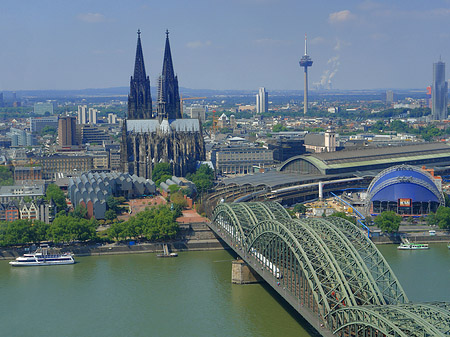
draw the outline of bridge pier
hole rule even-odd
[[[261,282],[261,277],[245,262],[241,259],[232,261],[232,283],[237,284],[246,284],[257,283]]]

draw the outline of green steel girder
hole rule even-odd
[[[399,337],[411,337],[404,332],[383,315],[373,310],[366,306],[358,306],[356,307],[349,307],[340,309],[332,313],[328,317],[328,325],[333,327],[333,334],[337,334],[349,327],[355,327],[359,329],[374,329],[386,336]]]
[[[448,325],[444,326],[449,316],[439,312],[438,310],[433,310],[432,305],[424,305],[408,303],[408,304],[377,306],[367,306],[351,307],[343,309],[339,309],[330,315],[336,318],[335,327],[337,331],[342,329],[346,326],[358,321],[368,321],[361,318],[361,313],[376,315],[383,317],[392,329],[400,330],[405,336],[412,337],[438,337],[448,335]],[[433,312],[440,317],[433,320],[428,316]],[[344,312],[344,318],[340,317]],[[438,321],[440,326],[435,325]],[[354,313],[348,315],[352,310]],[[375,329],[378,326],[374,325]],[[355,317],[356,312],[357,316]]]
[[[306,251],[309,255],[311,261],[315,261],[316,271],[321,280],[322,286],[326,288],[327,292],[326,293],[332,306],[330,305],[332,310],[343,305],[357,305],[356,299],[335,257],[321,238],[309,227],[296,221],[291,220],[286,222],[286,225],[301,242],[304,246],[309,248]]]
[[[310,260],[302,245],[289,229],[278,221],[269,220],[259,224],[259,225],[252,230],[247,239],[247,254],[255,254],[252,251],[253,246],[257,246],[258,240],[264,240],[264,236],[272,234],[276,236],[286,244],[295,257],[296,262],[300,265],[301,270],[306,277],[309,287],[313,292],[312,294],[320,313],[324,316],[331,310],[326,294],[311,261]],[[268,260],[272,261],[272,256],[264,256],[264,252],[256,252],[256,254],[261,254]]]
[[[222,226],[228,233],[227,235],[233,236],[233,239],[238,239],[234,241],[242,242],[246,239],[239,219],[234,211],[230,206],[230,204],[224,203],[220,203],[214,210],[212,222],[219,222],[220,226]],[[226,221],[227,218],[228,220],[225,227],[223,222]],[[235,231],[228,230],[228,226]]]
[[[315,231],[317,235],[321,237],[330,249],[341,267],[352,290],[357,298],[360,305],[374,304],[379,305],[386,303],[381,292],[378,288],[374,279],[358,252],[346,237],[325,219],[305,219],[297,221],[300,223],[305,223]]]
[[[291,216],[290,215],[285,208],[278,203],[276,202],[266,202],[262,203],[259,204],[261,204],[270,210],[273,215],[274,215],[274,219],[276,219],[280,221],[283,220],[291,220]]]
[[[436,328],[445,335],[450,335],[450,303],[440,302],[442,303],[414,303],[413,305],[407,304],[402,304],[397,306],[408,311],[420,317],[431,325]]]
[[[259,224],[253,231],[249,233],[247,243],[247,251],[251,253],[251,248],[255,246],[255,242],[262,239],[263,235],[270,233],[280,236],[288,234],[294,236],[301,246],[301,252],[306,260],[313,266],[313,270],[327,298],[331,310],[344,305],[356,305],[357,302],[346,279],[335,258],[326,245],[311,229],[306,226],[302,226],[292,220],[286,221],[282,224],[277,221],[269,220]],[[266,256],[274,264],[276,257]]]
[[[397,278],[384,258],[370,239],[355,225],[347,220],[336,217],[328,217],[327,220],[348,238],[365,263],[368,269],[371,273],[387,304],[408,303],[408,299],[402,287]]]
[[[279,203],[271,203],[220,204],[214,209],[213,220],[219,227],[224,229],[221,234],[230,236],[235,247],[246,253],[249,258],[261,263],[261,267],[268,269],[274,274],[292,295],[298,296],[299,302],[307,304],[312,312],[318,312],[321,319],[336,333],[343,332],[352,335],[383,335],[398,337],[450,336],[450,303],[440,302],[411,304],[387,262],[375,246],[357,226],[343,219],[337,218],[292,220],[286,210]]]
[[[275,217],[274,215],[264,204],[255,202],[247,203],[246,203],[249,208],[254,214],[259,223],[259,221],[263,221],[269,219],[274,219]]]

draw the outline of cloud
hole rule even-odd
[[[333,48],[334,50],[338,52],[339,51],[344,47],[347,47],[351,45],[351,43],[340,39],[336,39],[336,43],[334,47]]]
[[[104,22],[106,19],[104,15],[99,13],[82,13],[77,16],[77,18],[78,20],[89,23],[95,23]]]
[[[317,45],[324,43],[326,41],[325,38],[324,38],[320,36],[316,37],[315,37],[311,39],[308,39],[308,44]]]
[[[204,41],[206,42],[198,41],[191,41],[186,44],[187,47],[192,49],[206,47],[211,45],[212,44],[211,41]]]
[[[337,24],[350,21],[356,18],[357,17],[348,10],[342,10],[342,11],[331,13],[329,16],[329,22],[332,24]]]

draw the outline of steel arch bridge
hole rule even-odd
[[[450,303],[411,304],[398,280],[377,248],[358,227],[347,221],[338,217],[299,219],[292,219],[288,213],[280,204],[273,202],[257,202],[253,203],[222,203],[215,208],[212,219],[211,228],[302,315],[317,330],[325,336],[335,334],[345,336],[450,336]]]

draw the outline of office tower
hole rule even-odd
[[[34,114],[39,115],[53,115],[54,111],[54,104],[51,102],[38,102],[34,104]]]
[[[299,62],[300,66],[304,68],[304,114],[306,114],[308,110],[308,67],[311,67],[313,63],[312,59],[307,55],[307,37],[305,33],[305,53],[304,55]]]
[[[256,96],[256,113],[259,113],[268,112],[268,94],[263,86],[259,90],[258,94]]]
[[[31,117],[29,118],[30,128],[30,132],[33,133],[39,133],[46,127],[51,127],[55,129],[55,131],[58,127],[58,116],[49,116],[47,117]]]
[[[206,120],[206,115],[207,107],[203,105],[198,104],[194,104],[190,106],[185,108],[184,110],[190,118],[195,119],[199,119],[203,124]]]
[[[448,84],[445,80],[445,62],[439,61],[433,64],[433,72],[432,95],[432,116],[434,120],[443,120],[447,119],[448,112],[447,107],[448,88]]]
[[[394,94],[392,90],[387,90],[386,93],[386,104],[392,104],[394,101]]]
[[[85,105],[79,105],[78,108],[78,115],[77,124],[87,124],[87,106]]]
[[[117,122],[117,115],[116,115],[112,113],[108,113],[108,124],[116,124]]]
[[[61,117],[59,120],[58,129],[58,145],[62,147],[77,145],[76,142],[76,117],[66,116],[65,117]]]
[[[11,145],[12,147],[16,147],[33,146],[34,144],[35,143],[31,133],[29,133],[23,130],[11,127],[9,132],[5,134],[11,139]]]
[[[88,112],[89,118],[89,124],[95,125],[96,123],[97,125],[97,109],[93,108],[89,108],[89,114]]]

